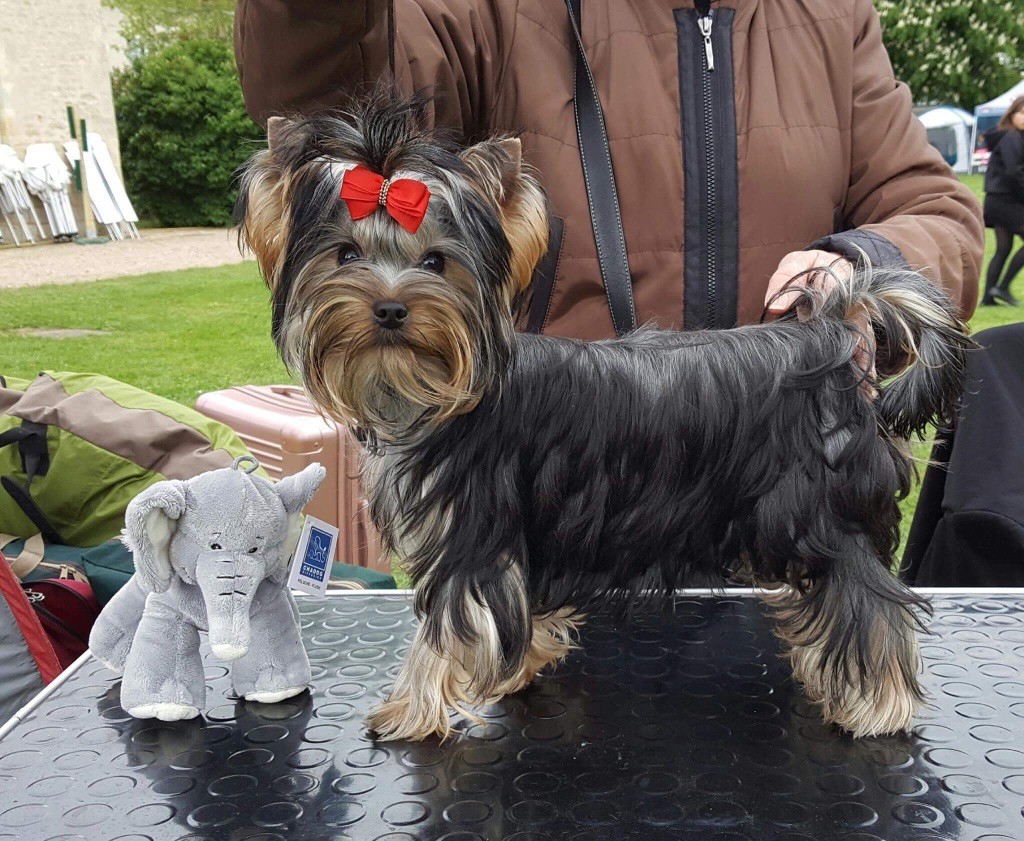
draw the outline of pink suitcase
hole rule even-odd
[[[273,479],[298,472],[310,462],[318,461],[327,468],[327,477],[305,512],[336,526],[340,529],[336,560],[390,573],[390,561],[383,556],[378,536],[369,519],[356,475],[358,468],[355,443],[345,427],[320,416],[311,405],[301,387],[288,385],[234,387],[200,395],[196,402],[196,409],[205,415],[222,422],[234,430]]]

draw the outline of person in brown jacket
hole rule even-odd
[[[917,269],[947,290],[967,317],[974,311],[983,243],[980,207],[927,141],[925,130],[912,114],[910,92],[894,78],[871,0],[632,0],[582,0],[577,31],[570,20],[570,0],[238,0],[235,21],[236,56],[247,109],[261,123],[274,114],[307,114],[342,104],[350,93],[392,75],[403,93],[432,93],[432,120],[469,138],[507,131],[521,135],[525,160],[537,168],[553,209],[550,252],[538,268],[522,327],[549,334],[597,340],[623,330],[612,318],[581,160],[574,104],[578,63],[578,30],[602,109],[623,224],[615,240],[624,241],[632,283],[631,322],[675,329],[724,328],[759,320],[767,302],[795,273],[838,260],[836,270],[847,273],[863,251],[875,265]],[[777,314],[788,306],[784,296],[772,309]]]

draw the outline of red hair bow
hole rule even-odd
[[[415,234],[425,216],[430,196],[428,185],[416,180],[408,179],[389,180],[359,164],[345,173],[339,197],[346,202],[352,219],[357,220],[367,217],[381,207],[407,231]]]

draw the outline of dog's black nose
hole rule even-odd
[[[408,315],[408,309],[403,303],[395,301],[382,301],[374,304],[373,311],[376,323],[381,327],[387,329],[397,329],[402,327]]]

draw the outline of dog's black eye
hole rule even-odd
[[[438,252],[429,252],[421,260],[419,266],[428,271],[439,274],[443,273],[446,263],[444,255]]]
[[[247,551],[250,554],[254,554],[258,551],[258,547],[253,547]]]
[[[347,243],[340,246],[338,252],[338,259],[339,265],[344,265],[355,260],[360,259],[361,255],[358,249],[353,244]]]
[[[222,549],[222,548],[221,544],[217,543],[212,543],[210,546],[211,550],[218,550]]]

